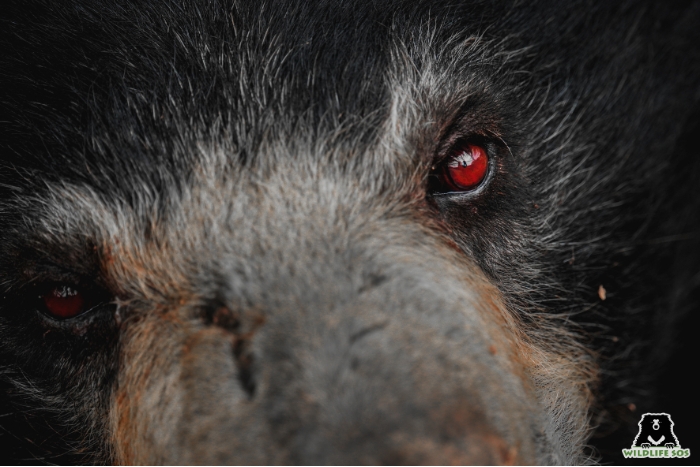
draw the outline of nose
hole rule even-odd
[[[525,409],[528,405],[518,381],[503,372],[494,356],[484,349],[483,355],[476,358],[459,349],[469,341],[476,354],[479,344],[466,328],[442,335],[431,329],[395,324],[390,321],[375,323],[359,322],[355,319],[346,319],[339,322],[314,344],[308,346],[294,382],[268,381],[271,398],[263,404],[272,404],[282,396],[286,401],[285,415],[277,419],[271,427],[285,442],[290,462],[297,464],[440,464],[449,465],[478,464],[485,465],[535,462],[531,433],[525,428],[533,426]]]
[[[221,307],[211,309],[204,319],[192,319],[193,308],[182,308],[180,319],[166,322],[177,331],[179,346],[170,339],[167,349],[178,349],[170,369],[152,368],[169,376],[147,387],[133,403],[167,399],[165,414],[178,422],[157,425],[166,462],[232,464],[539,464],[547,427],[535,391],[501,323],[493,317],[502,311],[495,293],[469,276],[420,274],[403,266],[398,274],[368,289],[346,291],[343,281],[333,281],[337,288],[319,286],[264,294],[253,307],[235,306],[235,299],[221,299]],[[124,419],[134,433],[155,431],[140,428],[140,411],[132,411],[134,419]],[[143,321],[131,332],[143,340],[152,337]],[[149,317],[149,325],[162,327],[156,314]]]
[[[262,325],[249,344],[254,362],[251,373],[256,389],[250,413],[265,430],[276,451],[284,453],[283,464],[489,464],[537,463],[535,439],[538,432],[533,400],[526,384],[508,366],[504,352],[494,351],[494,341],[481,323],[474,320],[475,311],[464,312],[464,302],[457,307],[436,295],[418,298],[409,293],[386,290],[377,290],[346,306],[337,307],[322,314],[311,312],[278,313]]]

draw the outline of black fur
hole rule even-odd
[[[94,191],[106,204],[136,211],[146,204],[153,210],[141,216],[167,226],[180,196],[197,180],[202,141],[210,152],[228,153],[226,175],[266,174],[285,164],[303,164],[304,151],[275,152],[278,141],[300,149],[308,142],[326,141],[328,158],[356,182],[338,202],[355,197],[351,189],[390,197],[394,190],[372,162],[357,155],[371,153],[382,136],[399,86],[434,69],[450,72],[419,123],[405,136],[406,154],[440,153],[448,137],[470,137],[476,130],[501,163],[488,191],[475,200],[427,193],[423,214],[447,234],[498,290],[526,333],[536,341],[584,347],[600,372],[593,386],[592,445],[577,461],[601,451],[605,462],[628,445],[639,411],[672,411],[653,402],[661,383],[661,401],[680,386],[658,378],[674,349],[697,351],[677,337],[696,315],[700,282],[700,213],[698,144],[700,83],[700,2],[595,1],[479,2],[366,2],[110,1],[9,1],[0,16],[0,366],[0,451],[15,462],[114,462],[107,418],[119,371],[120,329],[113,303],[88,323],[55,325],[35,311],[36,288],[46,281],[75,281],[122,298],[102,273],[103,254],[92,230],[80,220],[64,219],[71,236],[60,237],[57,227],[38,229],[55,192],[75,185]],[[415,163],[396,176],[425,195],[430,165]],[[191,268],[204,284],[227,281],[200,264]],[[214,285],[204,292],[210,312],[223,300]],[[455,44],[478,37],[475,48],[459,52]],[[142,238],[157,238],[157,227],[143,227]],[[388,79],[402,59],[411,64]],[[201,264],[216,262],[219,252],[212,252]],[[296,425],[279,422],[290,433]],[[382,284],[381,274],[367,283]]]

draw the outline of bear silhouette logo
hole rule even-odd
[[[639,431],[633,442],[634,447],[648,448],[655,447],[665,447],[669,449],[681,447],[673,430],[674,424],[669,414],[663,413],[644,413],[638,423]]]
[[[686,448],[682,448],[674,432],[674,423],[668,413],[644,413],[638,423],[639,429],[630,449],[622,449],[623,456],[626,458],[654,458],[658,459],[663,458],[667,459],[676,458],[686,458],[690,457],[690,449]]]

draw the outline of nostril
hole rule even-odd
[[[232,335],[233,356],[238,370],[238,376],[242,387],[251,398],[255,395],[256,385],[254,375],[254,356],[252,350],[252,340],[257,331],[266,322],[263,313],[252,311],[247,311],[243,313],[231,310],[227,307],[222,307],[210,308],[205,311],[205,321],[211,324],[222,328]]]

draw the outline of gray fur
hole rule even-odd
[[[697,72],[674,76],[659,65],[681,62],[680,54],[653,54],[634,14],[583,37],[575,51],[595,72],[565,60],[578,18],[548,6],[483,6],[484,26],[467,7],[387,6],[375,23],[375,5],[300,4],[279,12],[277,6],[183,4],[78,10],[76,24],[108,26],[104,48],[114,55],[94,68],[99,88],[65,78],[85,114],[66,113],[36,125],[54,129],[47,147],[65,161],[57,171],[16,163],[0,183],[9,192],[0,202],[3,220],[0,278],[9,305],[2,305],[3,382],[14,391],[5,405],[22,414],[21,402],[62,423],[70,454],[86,452],[86,461],[148,464],[235,463],[264,464],[488,463],[583,464],[596,460],[586,445],[601,407],[594,401],[610,387],[626,385],[629,349],[646,345],[630,323],[618,345],[599,344],[619,331],[613,321],[636,315],[642,306],[635,296],[646,275],[627,287],[629,300],[608,305],[595,298],[597,271],[610,271],[618,253],[633,258],[623,267],[634,270],[653,252],[626,254],[653,235],[654,202],[667,192],[651,183],[673,164],[658,157],[678,139],[697,93]],[[497,156],[489,184],[476,193],[430,194],[425,181],[447,143],[470,134],[488,140]],[[72,275],[91,278],[112,295],[108,305],[81,321],[57,323],[31,309],[24,313],[23,291],[42,280],[63,281]],[[47,368],[22,367],[16,329],[31,335],[48,358]],[[616,42],[613,57],[601,56],[601,43]],[[528,14],[548,25],[539,37]],[[600,383],[611,372],[616,381]]]

